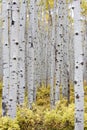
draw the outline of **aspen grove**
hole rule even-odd
[[[61,101],[61,97],[67,101],[67,109],[71,101],[72,88],[74,92],[74,99],[73,101],[75,106],[74,111],[74,130],[87,130],[87,129],[84,129],[84,112],[85,114],[84,105],[84,97],[86,92],[84,87],[87,86],[87,0],[2,0],[0,3],[0,53],[0,78],[3,85],[2,90],[2,117],[9,117],[15,119],[17,115],[17,108],[19,107],[23,108],[26,100],[27,102],[26,108],[32,111],[33,107],[33,104],[36,104],[38,97],[37,92],[38,94],[38,88],[40,89],[44,87],[45,89],[50,88],[50,92],[49,96],[50,100],[50,109],[51,111],[56,109],[56,105]],[[51,130],[60,130],[59,128]],[[9,130],[7,129],[1,129],[4,130]],[[33,127],[30,128],[33,130]],[[43,130],[42,128],[39,130]]]

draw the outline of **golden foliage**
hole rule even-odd
[[[85,16],[87,16],[87,0],[82,0],[82,5],[81,3],[82,10],[82,14]]]
[[[37,93],[37,100],[36,104],[33,104],[32,109],[33,110],[29,110],[26,106],[20,107],[18,107],[17,112],[17,117],[13,120],[8,117],[1,117],[0,120],[0,130],[73,130],[74,128],[74,90],[72,85],[70,91],[71,95],[70,102],[71,102],[67,107],[67,100],[63,98],[61,98],[61,100],[56,103],[55,109],[51,110],[50,109],[50,87],[45,88],[47,87],[41,86],[43,87],[39,87]],[[87,86],[84,87],[85,95],[85,103],[84,124],[84,130],[87,130]]]

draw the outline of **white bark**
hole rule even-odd
[[[37,0],[35,0],[34,7],[34,31],[35,29],[34,33],[35,31],[34,36],[34,96],[33,94],[34,98],[34,101],[36,101],[36,94],[38,82],[38,11]]]
[[[69,69],[70,83],[72,83],[73,85],[74,79],[74,49],[73,36],[74,38],[73,33],[73,29],[72,24],[69,28],[69,48],[68,46],[69,50],[68,52],[69,54],[69,59],[68,60],[69,64],[68,65]]]
[[[50,8],[49,10],[49,14],[48,27],[48,37],[47,50],[47,85],[50,85],[51,75],[51,42],[52,30],[51,32],[52,28],[52,16]]]
[[[55,22],[56,18],[55,20],[56,16],[55,18],[56,14],[56,0],[54,2],[53,16],[52,19],[52,37],[51,50],[51,73],[50,86],[50,90],[51,88],[50,93],[51,107],[52,109],[54,105],[54,80],[55,74],[54,76],[55,72]]]
[[[30,0],[30,8],[29,15],[30,13],[30,17],[29,21],[30,19],[29,23],[30,21],[29,26],[29,42],[28,40],[29,44],[29,48],[27,49],[29,49],[28,56],[28,102],[29,108],[32,108],[33,99],[34,97],[33,98],[34,90],[34,36],[35,32],[34,28],[35,30],[34,23],[34,3],[35,1],[34,0]]]
[[[26,0],[22,0],[21,6],[20,9],[20,24],[19,22],[20,26],[19,39],[19,82],[18,97],[19,103],[21,106],[24,102],[25,87],[25,32],[26,18]]]
[[[69,101],[69,77],[68,62],[68,52],[69,38],[69,29],[68,14],[68,2],[67,4],[66,0],[64,0],[63,11],[63,19],[64,17],[63,22],[63,52],[60,52],[64,54],[62,55],[63,57],[62,72],[62,77],[60,78],[64,79],[62,81],[62,91],[63,97],[67,98]]]
[[[75,74],[74,79],[75,77],[74,81],[75,93],[75,130],[84,130],[84,97],[83,82],[83,59],[82,44],[81,29],[81,17],[80,12],[81,14],[80,4],[80,0],[74,0],[74,41],[75,57]]]
[[[10,53],[10,79],[9,94],[9,101],[8,112],[8,116],[12,117],[13,119],[16,115],[16,110],[17,94],[17,89],[18,81],[17,83],[18,79],[18,75],[17,77],[18,73],[18,56],[19,40],[19,35],[18,37],[19,31],[19,5],[18,0],[14,0],[12,1],[12,5],[11,16],[12,14],[11,21],[11,34],[10,43],[11,41],[10,46],[10,50],[11,48]]]
[[[63,78],[62,75],[63,71],[62,73],[63,70],[62,67],[63,69],[63,41],[64,35],[63,31],[64,33],[63,28],[64,30],[63,25],[64,27],[63,22],[64,18],[63,14],[64,15],[62,11],[64,10],[64,5],[63,7],[64,3],[64,2],[59,0],[58,3],[58,20],[57,33],[57,37],[56,50],[56,54],[55,65],[56,63],[55,74],[56,85],[55,92],[55,103],[59,100],[60,96],[60,85],[62,82],[61,78],[62,79]]]
[[[2,63],[2,40],[0,42],[0,81],[2,81],[3,74]],[[0,25],[0,39],[2,39],[2,29],[2,25]],[[0,23],[2,20],[2,12],[0,12]],[[1,11],[1,10],[0,9],[0,11]]]
[[[9,48],[8,33],[8,1],[4,0],[2,2],[2,16],[3,22],[2,20],[3,24],[2,30],[2,34],[3,40],[2,38],[3,46],[3,87],[2,102],[2,112],[3,116],[6,116],[7,112],[8,104],[8,98],[9,84]]]
[[[86,82],[87,84],[87,21],[85,19],[85,25],[84,30],[85,28],[84,41],[84,79]]]

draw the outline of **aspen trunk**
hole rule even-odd
[[[80,4],[80,0],[76,1],[77,0],[74,0],[74,41],[75,57],[75,73],[74,78],[76,79],[74,79],[75,95],[75,130],[84,130],[84,97],[83,82],[83,59],[82,44],[81,29],[82,29],[81,26],[81,17],[80,13],[81,11]]]
[[[28,52],[28,103],[30,110],[32,108],[32,104],[34,100],[34,96],[33,98],[34,94],[34,38],[35,32],[34,28],[35,30],[34,21],[34,7],[35,1],[34,0],[30,0],[30,8],[29,15],[30,13],[30,17],[29,21],[30,19],[29,24],[29,39],[28,43],[29,41],[28,47],[29,51]]]
[[[3,22],[2,20],[3,24],[2,30],[3,44],[3,87],[2,102],[2,112],[3,116],[6,116],[8,107],[8,96],[9,92],[8,94],[9,90],[9,48],[8,33],[8,8],[9,6],[7,1],[5,0],[3,0],[2,3],[2,16]]]
[[[19,39],[19,82],[18,97],[19,103],[21,106],[24,102],[25,87],[25,32],[26,18],[26,0],[22,0],[22,3],[20,4],[22,4],[20,8],[20,24],[19,22],[20,26]]]
[[[12,3],[11,18],[11,29],[10,27],[11,31],[10,46],[10,77],[9,81],[10,79],[9,94],[9,101],[8,105],[9,103],[8,110],[8,116],[11,116],[9,117],[14,118],[16,115],[17,95],[18,79],[18,57],[19,41],[19,35],[18,37],[19,33],[19,4],[18,0],[13,0]]]

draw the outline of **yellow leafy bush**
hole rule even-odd
[[[87,16],[87,1],[86,0],[82,0],[82,5],[81,3],[82,10],[82,14],[85,16]]]
[[[68,104],[66,99],[65,99],[61,96],[62,97],[61,100],[56,103],[55,109],[51,110],[50,109],[50,87],[46,88],[47,87],[41,87],[43,88],[38,88],[37,95],[37,99],[36,104],[33,104],[32,106],[32,110],[29,110],[25,105],[22,107],[18,107],[17,113],[17,117],[13,120],[7,117],[1,117],[0,120],[0,130],[73,130],[74,128],[74,90],[72,86],[71,89],[70,93],[71,95],[70,100],[70,104]],[[87,86],[84,87],[85,93],[85,104],[84,111],[85,109],[84,118],[84,130],[87,130],[87,95],[86,90],[87,92]]]
[[[46,126],[47,130],[73,130],[74,128],[74,104],[73,103],[68,106],[67,105],[67,101],[63,99],[63,100],[58,102],[55,109],[51,111],[47,111],[45,114],[44,119],[45,128]]]
[[[18,108],[17,117],[18,123],[20,127],[21,130],[32,130],[32,128],[33,128],[35,124],[33,119],[34,117],[33,112],[30,110],[24,107],[22,108]]]
[[[20,128],[16,119],[12,120],[11,118],[7,117],[1,117],[0,120],[0,130],[20,130]]]
[[[38,87],[37,96],[37,103],[36,101],[37,105],[42,106],[49,107],[50,105],[50,87],[47,87],[47,88],[43,86],[39,88]]]
[[[44,125],[45,129],[50,130],[56,130],[61,128],[62,126],[62,121],[61,123],[62,119],[62,116],[54,110],[50,111],[48,111],[45,113],[44,120]]]

